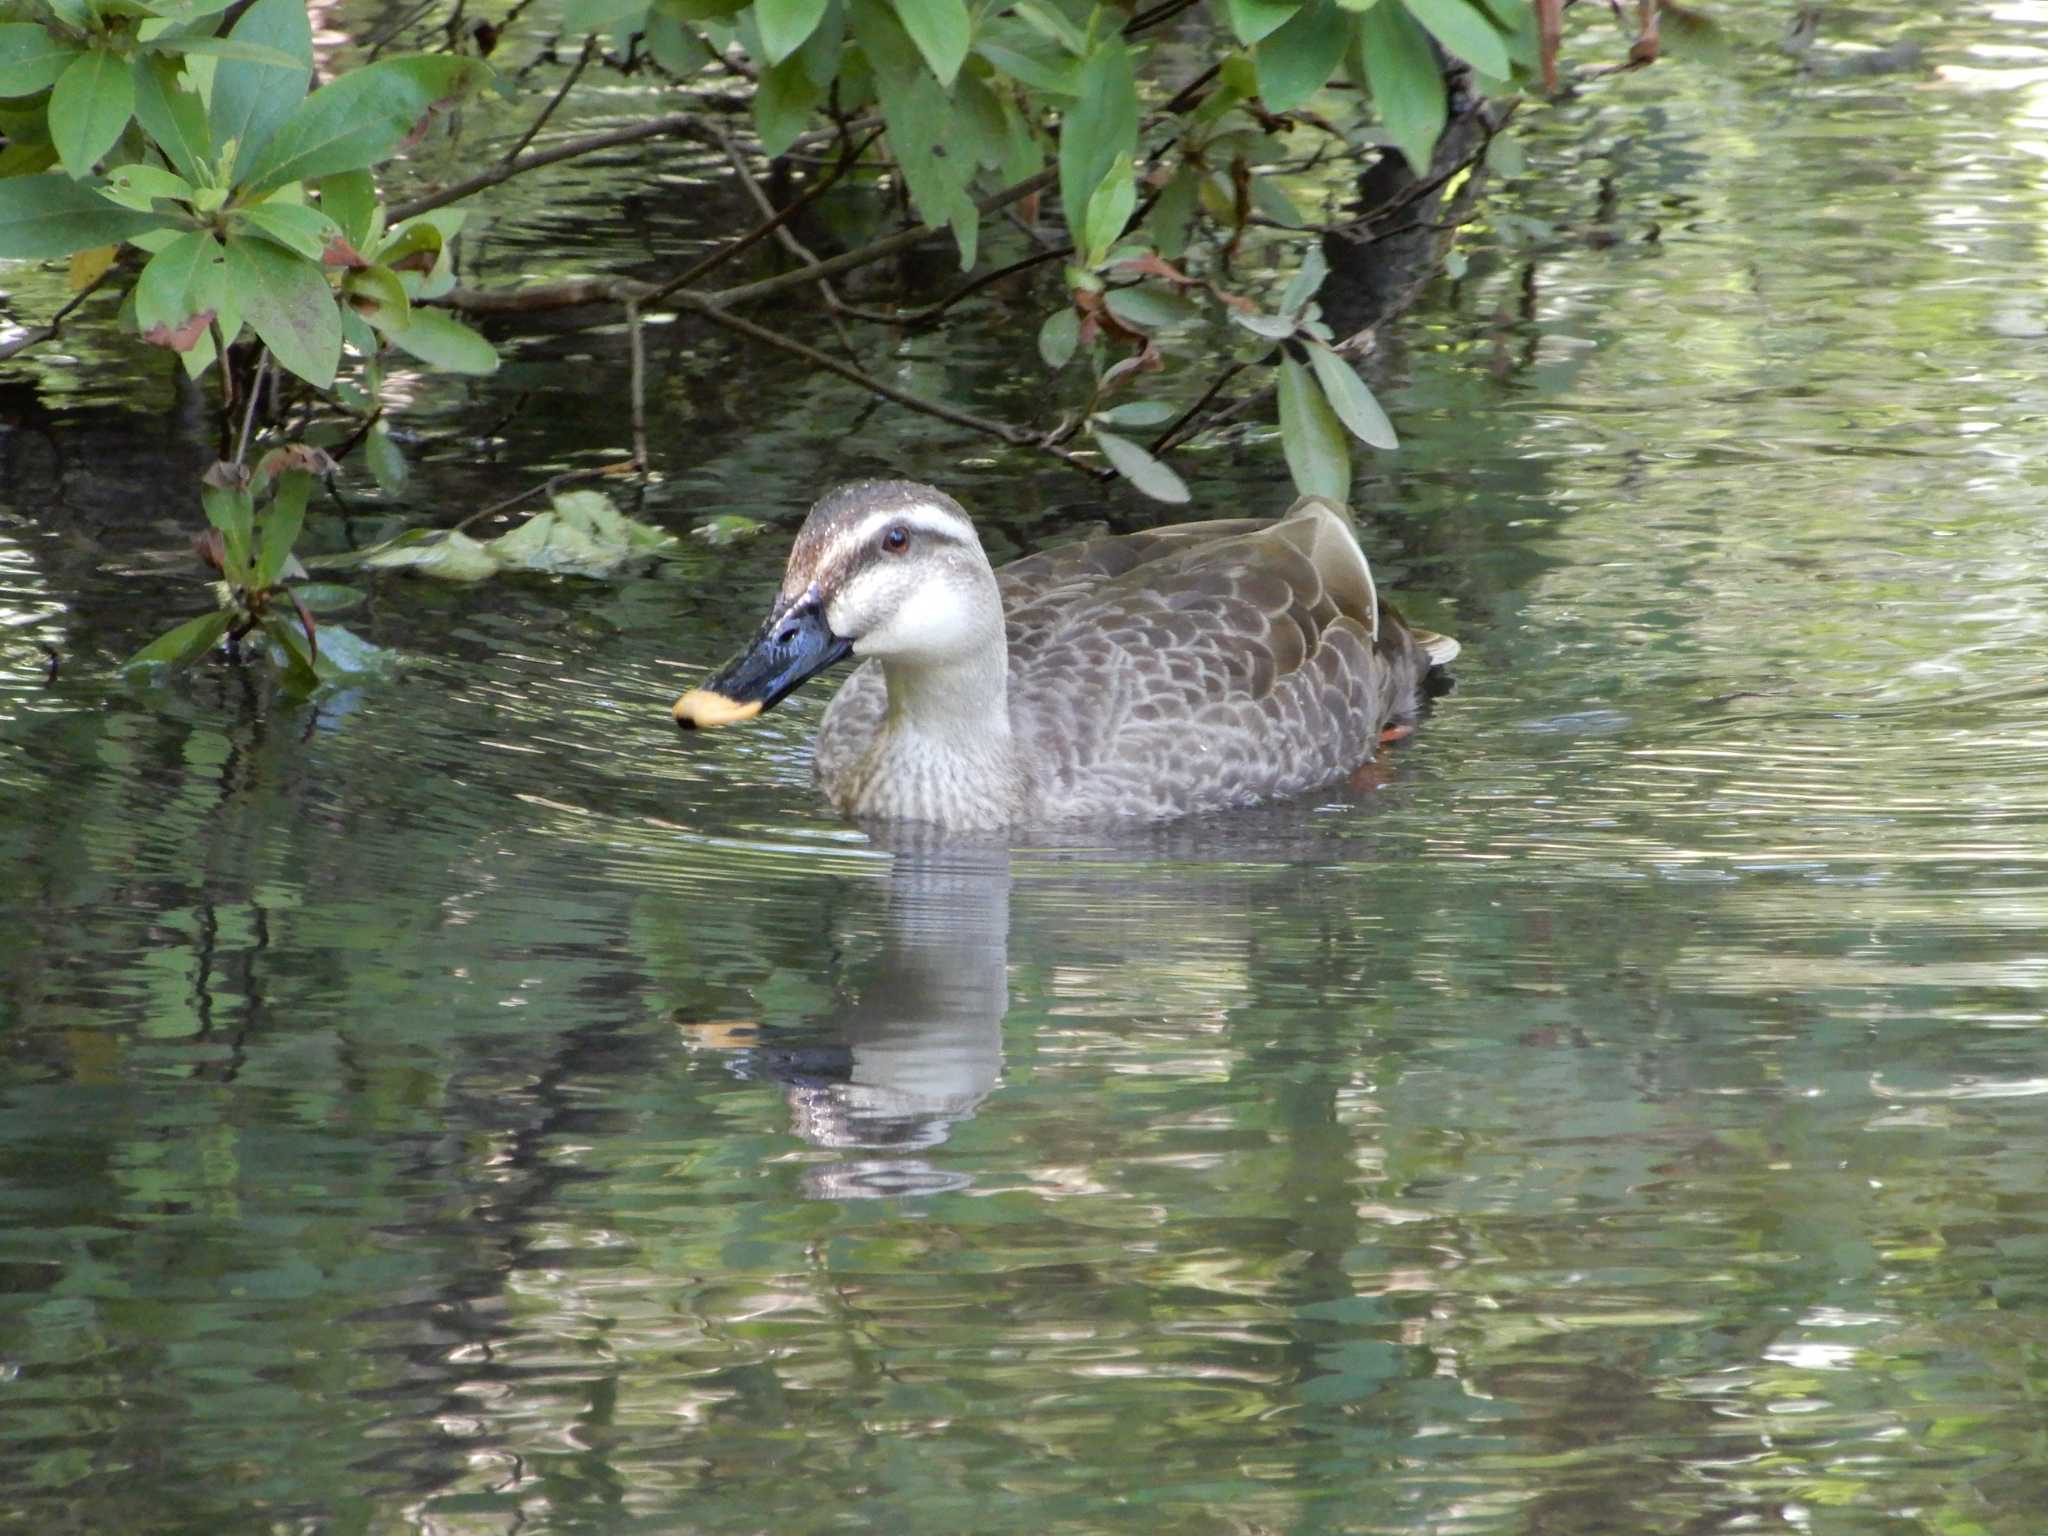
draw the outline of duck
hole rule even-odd
[[[993,568],[966,509],[941,489],[907,480],[865,480],[833,488],[808,510],[768,616],[748,648],[672,705],[677,726],[693,731],[751,720],[842,659],[860,662],[828,706],[815,738],[814,776],[833,809],[854,821],[923,823],[951,833],[1104,822],[1164,822],[1302,793],[1344,778],[1412,728],[1458,642],[1407,623],[1379,592],[1344,508],[1324,497],[1301,497],[1281,517],[1203,521],[1081,539]]]

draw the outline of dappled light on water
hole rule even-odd
[[[17,501],[0,506],[0,1040],[0,1525],[49,1530],[788,1531],[1862,1532],[2033,1536],[2048,1498],[2039,1405],[2048,1387],[2048,803],[2040,169],[2041,6],[1959,21],[1926,75],[1805,81],[1768,47],[1775,12],[1734,60],[1657,68],[1527,119],[1529,162],[1586,171],[1505,187],[1469,233],[1470,269],[1401,330],[1386,398],[1405,445],[1360,475],[1361,536],[1389,593],[1465,645],[1456,687],[1373,774],[1295,802],[1194,824],[962,844],[847,827],[816,802],[807,754],[827,693],[802,693],[747,727],[679,740],[666,706],[752,632],[808,496],[883,467],[956,490],[1005,558],[1097,517],[1137,527],[1151,511],[865,404],[806,371],[675,347],[654,398],[669,470],[633,514],[676,531],[736,511],[769,530],[600,581],[513,579],[458,591],[381,577],[351,626],[412,658],[394,677],[308,710],[271,707],[222,667],[150,688],[111,671],[172,602],[182,525],[66,470],[108,553]],[[421,452],[422,496],[481,507],[581,451],[623,354],[583,334],[536,345],[542,363],[599,351],[558,412],[517,420],[489,462]],[[905,354],[965,404],[1018,388],[1017,328],[995,310],[944,359]],[[1200,514],[1281,510],[1278,453],[1245,447],[1187,461]],[[563,237],[545,209],[511,207],[480,260],[539,260]],[[688,160],[627,239],[694,238]],[[89,464],[113,388],[87,379],[53,420]],[[442,404],[453,443],[522,387],[517,369]],[[705,376],[735,375],[761,418],[706,429]],[[4,482],[7,495],[56,496],[39,459]],[[354,543],[388,536],[387,508],[359,501]]]

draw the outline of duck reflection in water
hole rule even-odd
[[[855,963],[838,983],[839,1004],[807,1043],[752,1045],[740,1070],[781,1082],[791,1108],[793,1130],[811,1145],[847,1155],[808,1167],[802,1182],[813,1198],[855,1199],[964,1189],[972,1180],[928,1158],[997,1086],[1002,1066],[1001,1025],[1008,1007],[1007,946],[1011,876],[1007,849],[957,845],[898,848],[890,877],[881,947],[872,960]]]

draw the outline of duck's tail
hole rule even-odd
[[[1418,628],[1410,628],[1413,637],[1429,660],[1432,668],[1445,666],[1460,654],[1461,645],[1454,637]]]

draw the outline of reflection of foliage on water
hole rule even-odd
[[[1778,74],[1748,66],[1661,98],[1671,121],[1628,154],[1624,105],[1581,102],[1534,131],[1610,156],[1621,228],[1663,223],[1660,243],[1580,241],[1598,194],[1522,186],[1510,202],[1560,233],[1482,250],[1400,359],[1404,455],[1362,487],[1401,584],[1444,607],[1473,648],[1460,691],[1372,797],[1168,832],[1137,848],[1023,849],[1012,862],[998,1081],[918,1158],[966,1187],[909,1200],[806,1199],[852,1152],[805,1141],[803,1113],[885,997],[896,873],[884,853],[812,809],[803,747],[822,701],[716,747],[666,739],[670,682],[728,647],[781,560],[770,538],[601,584],[369,594],[364,632],[436,659],[382,693],[289,711],[208,670],[140,701],[69,665],[47,689],[36,651],[0,678],[0,1523],[45,1529],[425,1528],[898,1529],[1878,1530],[2032,1536],[2043,1482],[2042,901],[2036,383],[2012,350],[2033,320],[2038,219],[1996,147],[2033,98],[1826,84],[1788,103]],[[112,409],[88,366],[56,403],[65,472],[31,431],[12,487],[72,519],[9,525],[4,599],[37,633],[110,664],[143,635],[132,593],[180,512],[150,500],[187,427]],[[886,429],[830,382],[728,365],[718,398],[770,419],[761,438],[714,432],[649,515],[681,528],[715,502],[782,517],[810,484],[881,463],[937,475],[958,450],[943,428]],[[1001,462],[960,469],[1000,543],[1026,549],[1082,518],[1144,515]],[[508,456],[552,464],[615,423],[617,391],[512,427]],[[903,363],[994,410],[1016,385],[988,338]],[[1270,467],[1215,458],[1195,484],[1205,507],[1279,504]],[[480,505],[492,475],[451,448],[421,470]],[[590,367],[625,378],[624,340]],[[1901,187],[1894,166],[1956,167]]]

